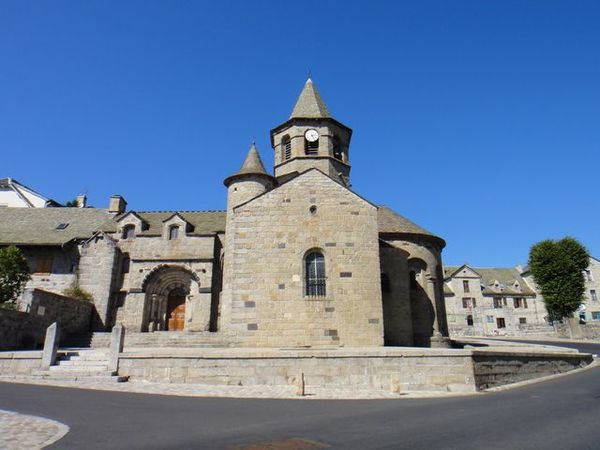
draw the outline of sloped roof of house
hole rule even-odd
[[[58,208],[0,208],[0,245],[62,245],[74,239],[80,239],[88,238],[101,229],[108,223],[114,221],[114,216],[109,213],[107,209],[93,208],[77,208],[62,207]],[[59,228],[60,224],[67,224],[63,229]]]
[[[21,183],[13,178],[8,177],[0,179],[0,188],[5,189],[12,190],[23,203],[29,207],[36,207],[27,197],[26,192],[35,197],[36,197],[45,202],[45,206],[62,206],[57,202],[53,200],[48,198],[31,188]]]
[[[536,296],[535,292],[521,276],[516,268],[484,268],[466,266],[481,275],[481,282],[483,287],[482,291],[483,295],[523,296]],[[454,274],[461,266],[444,266],[444,275],[446,279]],[[515,280],[519,283],[521,289],[519,290],[513,287]],[[498,281],[500,285],[498,288],[493,285]]]
[[[176,213],[188,223],[192,226],[192,231],[188,232],[188,235],[199,235],[212,234],[225,231],[226,211],[158,211],[154,212],[148,211],[136,211],[136,215],[144,222],[145,226],[144,230],[138,235],[145,236],[158,236],[162,234],[164,222]],[[103,230],[106,232],[112,232],[116,231],[115,222],[107,223]],[[116,218],[117,220],[124,215]]]

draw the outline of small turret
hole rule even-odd
[[[228,190],[228,212],[233,208],[254,198],[273,188],[274,182],[274,178],[267,173],[254,142],[253,142],[250,148],[247,156],[242,166],[239,171],[225,179],[224,183]]]

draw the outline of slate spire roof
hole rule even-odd
[[[254,142],[253,142],[244,161],[241,168],[234,174],[228,177],[223,181],[226,186],[234,179],[240,176],[247,175],[256,175],[265,176],[271,178],[271,176],[266,170],[259,154],[256,146]]]
[[[310,78],[308,78],[290,116],[290,119],[299,118],[332,118],[327,108],[316,87]]]

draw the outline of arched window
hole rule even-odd
[[[390,293],[391,289],[390,280],[388,275],[384,273],[381,273],[381,285],[382,293]]]
[[[324,297],[326,294],[326,285],[325,262],[323,254],[318,251],[311,251],[305,258],[305,288],[306,296],[315,297]]]
[[[467,315],[467,325],[469,326],[473,326],[474,322],[473,321],[473,316],[471,315]]]
[[[174,240],[178,238],[179,226],[174,225],[169,227],[169,240]]]
[[[135,236],[135,226],[133,225],[126,225],[123,229],[122,238],[125,239],[133,239]]]
[[[281,146],[282,150],[282,160],[285,161],[290,159],[291,157],[291,141],[289,135],[287,135],[282,138]]]

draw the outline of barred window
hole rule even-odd
[[[317,297],[315,296],[324,297],[326,294],[325,260],[322,253],[317,251],[313,251],[308,254],[305,259],[305,274],[306,296]]]

